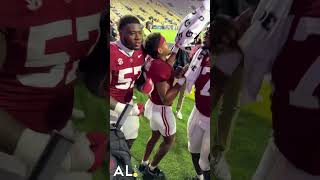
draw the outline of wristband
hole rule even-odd
[[[14,152],[14,155],[27,164],[28,166],[33,167],[36,163],[40,157],[45,148],[49,141],[50,137],[49,135],[36,132],[30,129],[25,129],[22,133],[18,142],[16,146],[16,148]]]
[[[119,101],[116,105],[115,109],[113,110],[116,112],[120,114],[124,109],[126,105],[127,104],[119,103]]]

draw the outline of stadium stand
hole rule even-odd
[[[110,14],[112,22],[117,22],[123,15],[130,14],[136,15],[140,19],[142,24],[148,21],[152,21],[153,23],[154,29],[176,29],[180,22],[187,14],[191,12],[197,7],[198,7],[202,0],[139,0],[135,1],[127,0],[111,0],[111,9]]]
[[[195,10],[203,0],[189,0],[185,1],[177,0],[158,0],[160,1],[168,8],[177,13],[182,18],[189,13]]]

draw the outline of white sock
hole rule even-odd
[[[201,175],[197,175],[197,176],[199,179],[200,180],[204,180],[204,177],[202,173]]]
[[[146,161],[142,160],[141,164],[146,166],[147,164],[148,166],[149,162],[147,159]]]
[[[149,167],[151,171],[154,171],[155,170],[157,166],[152,166],[150,163]]]

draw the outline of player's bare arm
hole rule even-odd
[[[212,77],[214,77],[211,82],[212,85],[210,89],[211,91],[211,97],[212,109],[216,108],[217,105],[223,93],[224,89],[226,83],[230,77],[226,76],[223,72],[216,67],[213,67],[211,71],[212,73]]]
[[[170,86],[167,82],[160,82],[155,85],[158,91],[160,97],[164,105],[171,106],[175,98],[178,94],[180,90],[181,86],[179,83],[176,83],[171,89]]]

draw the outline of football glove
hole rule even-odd
[[[131,110],[128,115],[131,116],[137,116],[141,115],[144,111],[144,105],[141,103],[137,103],[139,104],[133,104],[133,108]],[[121,113],[124,109],[126,105],[127,104],[121,103],[118,102],[116,106],[114,111],[118,113],[118,114],[122,114]]]

